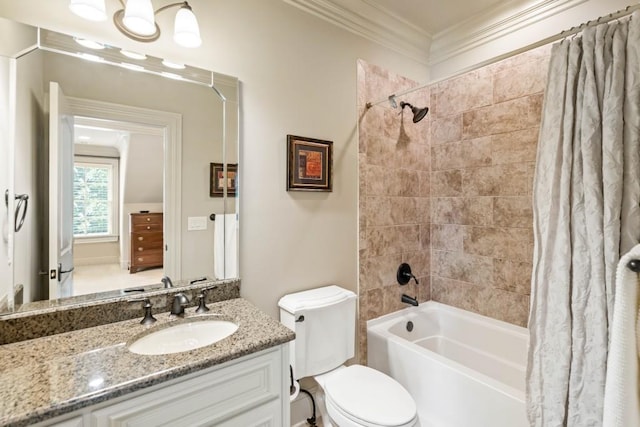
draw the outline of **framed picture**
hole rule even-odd
[[[236,197],[237,169],[237,164],[227,164],[227,171],[225,177],[224,166],[222,163],[210,163],[210,197],[224,197],[225,184],[226,182],[226,191],[228,197]]]
[[[332,141],[328,141],[291,135],[287,135],[287,144],[288,148],[287,165],[288,172],[287,183],[287,191],[295,190],[298,191],[321,191],[332,192]]]

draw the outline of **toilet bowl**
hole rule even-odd
[[[328,373],[314,377],[324,392],[324,407],[320,409],[325,427],[329,427],[333,423],[340,427],[410,427],[418,425],[417,410],[414,400],[404,388],[396,381],[387,375],[368,367],[360,365],[354,365],[347,367],[341,367]]]
[[[398,382],[383,373],[361,365],[343,366],[346,361],[354,357],[356,295],[350,291],[333,285],[286,295],[279,300],[281,322],[296,332],[296,338],[290,344],[290,353],[293,378],[314,377],[323,391],[317,400],[317,405],[323,419],[323,424],[328,427],[333,423],[340,427],[409,427],[418,425],[417,409],[413,398]]]

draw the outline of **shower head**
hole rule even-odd
[[[403,109],[408,106],[411,110],[413,114],[413,123],[417,123],[425,117],[428,112],[429,108],[428,107],[420,108],[412,106],[410,103],[402,102],[400,104],[401,109]]]

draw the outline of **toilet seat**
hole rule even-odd
[[[353,365],[333,373],[324,384],[324,389],[327,408],[330,417],[340,424],[374,427],[409,427],[415,425],[417,421],[417,410],[414,400],[402,385],[387,375],[368,367],[360,365]]]

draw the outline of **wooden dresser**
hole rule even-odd
[[[153,267],[163,267],[163,213],[130,213],[130,242],[131,254],[129,270],[131,274],[135,273],[142,269]]]

